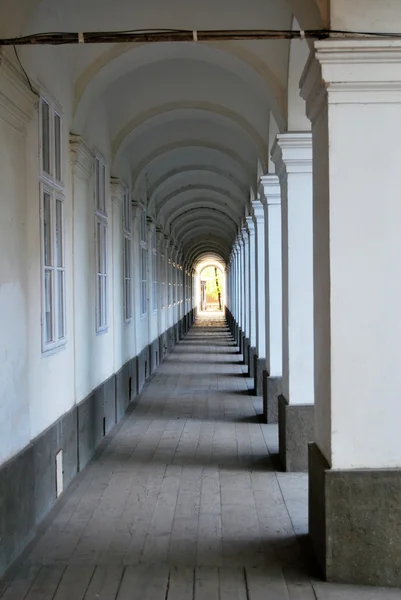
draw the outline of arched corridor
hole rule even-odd
[[[401,450],[399,430],[401,415],[401,319],[401,206],[397,192],[401,186],[401,0],[39,0],[0,0],[0,586],[4,598],[61,600],[67,595],[95,599],[103,584],[103,600],[128,600],[137,588],[144,597],[238,600],[290,600],[401,597]]]
[[[252,382],[245,376],[240,356],[224,319],[216,315],[204,315],[157,370],[124,420],[111,431],[99,448],[94,460],[82,473],[46,520],[38,537],[24,554],[10,580],[3,584],[7,600],[42,598],[64,599],[151,600],[259,600],[266,599],[338,600],[398,598],[400,593],[378,590],[373,597],[363,588],[325,584],[310,576],[308,568],[309,557],[304,538],[307,528],[307,476],[277,471],[277,427],[260,425],[261,401],[251,393]]]

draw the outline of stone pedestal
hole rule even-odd
[[[254,368],[255,362],[256,348],[252,346],[251,345],[249,349],[248,362],[248,375],[249,377],[254,378]]]
[[[250,346],[250,342],[248,338],[244,336],[243,341],[243,353],[242,351],[243,357],[243,363],[244,365],[248,365],[249,356]]]
[[[328,581],[368,585],[401,587],[401,521],[399,517],[401,502],[401,469],[362,469],[332,470],[316,444],[309,444],[309,533],[314,553],[324,576]]]
[[[307,404],[303,405],[299,404],[295,405],[289,404],[285,397],[280,395],[278,401],[279,441],[279,451],[281,463],[285,471],[291,471],[306,472],[308,469],[308,444],[314,440],[314,405]]]
[[[282,376],[273,377],[269,376],[268,372],[264,369],[263,374],[263,421],[269,424],[274,423],[278,423],[278,401],[279,397],[282,393]]]
[[[265,369],[265,365],[266,363],[265,358],[259,358],[257,354],[255,354],[254,359],[254,388],[256,396],[263,396],[263,373]]]

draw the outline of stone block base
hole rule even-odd
[[[248,375],[249,377],[254,378],[254,368],[255,362],[256,348],[251,346],[250,346],[249,350],[248,359]]]
[[[314,554],[326,579],[333,582],[367,585],[401,587],[401,469],[372,469],[332,470],[316,444],[309,444],[309,521],[310,537]]]
[[[241,328],[239,328],[239,353],[242,354],[243,354],[244,350],[245,334],[243,333]]]
[[[278,400],[279,418],[279,453],[281,462],[285,471],[307,472],[308,468],[308,444],[314,440],[314,405],[309,404],[299,405],[290,405],[285,397],[281,395]]]
[[[242,351],[243,359],[243,364],[247,366],[248,364],[249,359],[250,343],[249,339],[246,337],[244,337],[243,348],[243,353]]]
[[[264,358],[259,358],[255,353],[254,360],[254,390],[256,396],[262,396],[263,392],[263,371],[265,370],[265,366],[266,362]]]
[[[270,377],[265,369],[263,372],[263,421],[266,423],[278,423],[278,399],[282,392],[282,377]]]

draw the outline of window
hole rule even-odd
[[[177,301],[177,270],[176,265],[177,264],[173,263],[172,273],[173,283],[173,304],[176,305]]]
[[[124,245],[123,258],[124,262],[123,267],[123,277],[124,279],[123,284],[124,292],[123,290],[124,304],[124,319],[127,324],[132,318],[132,251],[131,228],[131,206],[129,194],[127,190],[124,194],[123,215],[123,221]]]
[[[95,161],[95,200],[96,212],[101,214],[107,216],[106,197],[106,192],[107,188],[106,181],[106,167],[102,159],[96,156]]]
[[[141,217],[141,239],[140,243],[141,265],[141,315],[144,316],[147,314],[147,261],[148,257],[147,252],[146,233],[146,214],[143,210]]]
[[[153,236],[152,259],[152,300],[153,312],[156,312],[158,307],[157,306],[158,291],[157,288],[158,279],[157,268],[157,260],[156,237],[156,232],[154,232],[152,238]]]
[[[165,263],[165,255],[161,254],[160,274],[161,282],[161,310],[164,310],[166,305],[166,289],[165,280],[166,276]]]
[[[142,247],[141,250],[141,313],[143,316],[147,314],[147,249]]]
[[[104,161],[96,155],[94,169],[94,188],[95,210],[95,231],[96,253],[96,331],[99,332],[107,331],[108,325],[108,229],[107,206],[107,186],[106,167]]]
[[[40,145],[41,149],[40,174],[40,193],[42,276],[42,351],[47,352],[65,344],[66,340],[66,295],[65,272],[64,239],[64,200],[62,178],[62,122],[60,112],[55,107],[53,102],[41,96],[40,105]]]
[[[168,275],[168,306],[170,307],[172,303],[172,272],[173,274],[172,266],[170,258],[168,262],[168,267],[167,271]]]

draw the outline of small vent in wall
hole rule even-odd
[[[159,354],[157,350],[156,353],[156,367],[159,363]]]
[[[148,365],[147,361],[145,361],[145,380],[147,379]]]
[[[56,479],[56,497],[58,498],[63,491],[63,451],[59,450],[56,455],[55,459]]]
[[[103,438],[106,434],[106,419],[107,418],[103,417]]]
[[[132,398],[132,377],[129,377],[128,384],[128,396],[130,402]]]

